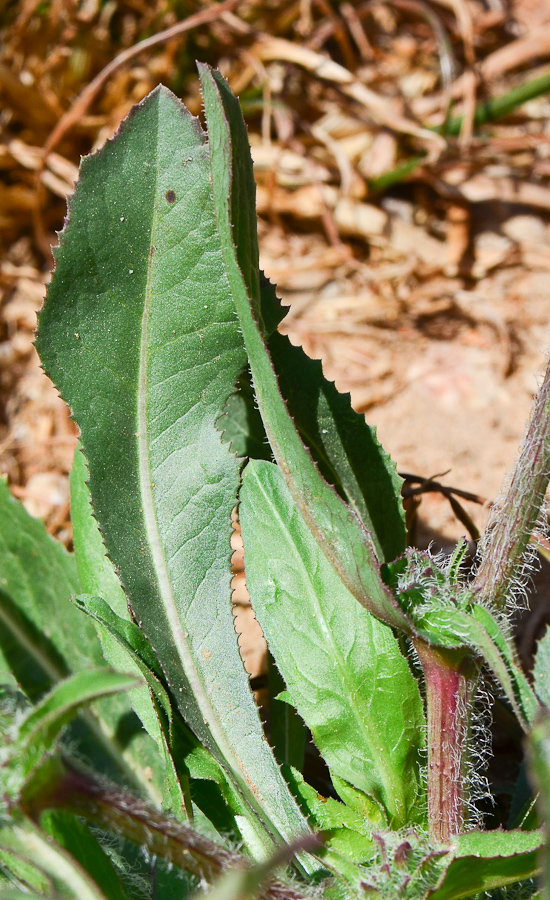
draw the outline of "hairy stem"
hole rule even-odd
[[[467,748],[470,726],[472,700],[477,681],[477,666],[470,656],[461,651],[451,651],[431,646],[417,638],[415,645],[423,670],[425,680],[428,730],[428,816],[430,840],[435,843],[447,843],[463,829],[466,816],[468,789],[465,771]]]
[[[20,799],[21,808],[28,817],[38,824],[43,810],[61,809],[82,817],[108,831],[120,835],[209,884],[229,870],[248,869],[253,865],[252,860],[242,854],[233,852],[205,837],[195,830],[167,816],[125,791],[97,780],[89,773],[78,771],[68,759],[57,756],[51,758],[33,774],[24,787]],[[271,879],[258,895],[265,900],[306,900],[305,896],[290,886]],[[292,856],[303,849],[310,849],[315,836],[309,835],[309,846],[305,847],[306,839],[290,847],[283,847],[281,854],[273,859],[273,864],[288,862]]]
[[[493,515],[481,543],[481,561],[471,589],[477,594],[477,603],[499,609],[504,609],[521,567],[525,552],[541,511],[550,477],[550,364],[537,396],[519,457],[511,474],[508,490],[502,506]]]

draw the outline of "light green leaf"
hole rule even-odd
[[[533,877],[539,870],[537,855],[542,845],[543,837],[540,831],[521,832],[517,831],[486,832],[472,831],[460,836],[453,851],[453,859],[438,887],[428,895],[431,900],[458,900],[529,878]]]
[[[250,206],[254,197],[252,167],[246,132],[238,104],[220,74],[199,65],[211,150],[211,172],[214,200],[222,247],[224,265],[248,356],[257,401],[272,451],[284,475],[296,505],[324,554],[350,592],[377,617],[393,626],[410,631],[410,623],[382,582],[371,539],[359,519],[322,477],[296,431],[278,389],[276,377],[263,337],[259,281],[256,277],[257,265],[241,258],[242,247],[257,260],[256,226],[240,213],[242,209]]]
[[[550,628],[547,628],[546,632],[538,644],[533,672],[534,686],[535,691],[539,699],[544,706],[550,709]]]
[[[77,673],[58,683],[46,697],[38,704],[21,724],[18,737],[20,748],[17,761],[27,775],[44,754],[51,750],[57,736],[63,727],[75,716],[79,709],[100,698],[131,690],[136,684],[136,677],[110,671],[106,669],[96,669]]]
[[[320,796],[318,792],[307,784],[297,769],[284,769],[288,781],[294,793],[299,797],[302,807],[306,811],[314,830],[323,832],[323,846],[342,854],[348,860],[359,863],[369,859],[373,851],[372,824],[369,819],[337,800]],[[336,860],[332,857],[335,866],[337,866]]]
[[[19,844],[13,845],[13,838],[7,829],[1,829],[0,834],[0,870],[6,873],[9,878],[24,887],[26,893],[31,892],[33,896],[39,896],[50,895],[53,888],[51,879],[30,860],[25,857],[23,848]]]
[[[334,774],[352,783],[385,809],[392,827],[401,827],[421,818],[423,788],[419,773],[419,754],[423,738],[423,711],[418,689],[392,631],[369,614],[346,589],[305,525],[278,466],[262,461],[250,461],[244,472],[241,492],[240,517],[244,544],[246,576],[253,607],[295,706],[312,732],[313,739]]]
[[[115,565],[137,621],[150,642],[185,719],[226,770],[249,810],[247,839],[257,854],[304,831],[305,823],[282,778],[266,742],[238,649],[231,608],[230,519],[236,500],[240,464],[223,443],[215,424],[246,360],[224,264],[223,242],[211,196],[209,148],[199,124],[170,92],[160,87],[136,108],[115,137],[100,152],[82,161],[80,182],[70,204],[69,220],[56,255],[56,270],[40,320],[38,346],[43,363],[74,412],[90,470],[89,484],[95,513],[111,560]]]
[[[26,890],[19,889],[15,887],[0,889],[0,900],[28,900],[29,897],[39,897],[44,896],[33,892],[29,892]],[[59,895],[54,896],[50,894],[48,900],[60,900]]]
[[[371,797],[348,781],[332,773],[331,778],[335,791],[347,807],[356,814],[360,815],[365,821],[369,821],[372,827],[377,829],[384,830],[387,826],[387,819],[381,807],[375,805]]]

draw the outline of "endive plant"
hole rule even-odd
[[[532,893],[546,834],[525,794],[526,812],[506,830],[484,831],[475,807],[476,730],[473,725],[477,691],[490,685],[526,734],[535,726],[534,770],[541,771],[541,710],[550,704],[548,640],[541,645],[532,683],[520,669],[506,615],[520,577],[529,540],[540,516],[550,471],[549,378],[544,381],[503,504],[494,512],[473,578],[466,572],[464,541],[448,558],[406,547],[400,477],[372,430],[314,362],[276,330],[285,312],[258,266],[254,181],[246,131],[237,101],[218,72],[199,64],[207,130],[162,86],[137,105],[103,149],[84,159],[61,239],[36,342],[44,367],[70,407],[82,435],[71,478],[74,555],[66,554],[0,485],[0,658],[3,680],[2,816],[0,823],[0,898],[27,896],[103,898],[180,897],[197,886],[223,898],[262,896],[282,900],[312,896],[457,900],[492,890]],[[231,522],[236,507],[242,528],[248,589],[271,652],[269,723],[263,727],[240,656],[231,605]],[[314,778],[307,748],[315,747],[326,766],[321,780]]]

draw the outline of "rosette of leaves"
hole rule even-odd
[[[175,896],[170,864],[206,885],[233,869],[238,875],[211,888],[227,897],[261,894],[291,900],[316,890],[331,896],[381,895],[452,900],[532,878],[542,831],[469,832],[462,764],[471,735],[457,720],[473,699],[481,663],[485,663],[527,731],[540,703],[518,664],[495,600],[523,553],[521,542],[506,551],[510,567],[498,570],[498,523],[473,586],[464,584],[461,546],[449,562],[406,550],[399,476],[373,431],[307,356],[276,330],[283,313],[272,286],[259,273],[253,175],[246,131],[237,101],[218,72],[199,66],[208,131],[162,86],[134,109],[111,141],[82,163],[39,327],[38,347],[43,364],[70,406],[82,436],[71,479],[75,558],[32,529],[42,553],[22,545],[6,548],[5,561],[21,560],[5,581],[1,615],[4,668],[32,705],[21,725],[15,720],[9,797],[14,823],[3,844],[2,870],[13,886],[47,896],[137,897],[140,891],[127,875],[133,860],[157,859],[144,884],[153,897]],[[266,739],[239,652],[231,605],[231,515],[238,504],[248,588],[272,655],[269,743]],[[326,797],[310,784],[304,752],[306,728],[327,766]],[[56,857],[28,883],[24,834],[32,846],[47,845]],[[293,881],[276,882],[269,867],[286,858],[296,848]],[[72,826],[96,842],[88,860],[70,837]],[[53,707],[55,724],[43,726],[31,751],[25,743],[33,721],[48,722]],[[540,505],[539,490],[524,503],[523,533]],[[52,558],[66,579],[53,590],[46,567]],[[406,650],[411,640],[422,664],[422,684]],[[78,890],[58,873],[75,869],[81,880]],[[23,652],[33,671],[26,681],[17,665]],[[104,851],[109,835],[121,843],[118,855]],[[323,847],[311,847],[310,835],[323,831]],[[22,532],[32,528],[20,511]]]

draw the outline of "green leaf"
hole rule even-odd
[[[108,598],[109,606],[117,615],[129,621],[130,617],[126,597],[114,568],[107,556],[97,523],[93,516],[89,491],[86,481],[88,474],[85,458],[81,450],[76,448],[70,478],[71,500],[71,516],[76,563],[82,590],[86,593]],[[148,684],[141,683],[128,694],[128,701],[148,733],[164,754],[164,739],[156,710],[150,696]],[[144,672],[97,617],[92,615],[105,659],[114,670],[134,673],[140,683]],[[145,760],[138,760],[153,772],[155,783],[164,777],[153,744],[150,753],[145,754],[143,746],[139,748]],[[151,653],[148,643],[136,627],[147,652]],[[83,604],[78,604],[85,612],[89,612]]]
[[[39,829],[28,824],[23,827],[19,825],[0,831],[0,859],[10,855],[26,864],[28,872],[34,870],[36,878],[53,886],[53,891],[49,890],[47,894],[75,900],[110,900],[100,889],[91,876],[63,849],[53,841],[50,836]],[[31,883],[31,888],[38,889],[37,884]],[[20,879],[21,870],[15,876]]]
[[[372,798],[363,791],[359,789],[348,781],[332,773],[331,778],[334,789],[342,801],[350,810],[359,815],[366,821],[370,822],[372,827],[379,829],[384,829],[387,825],[386,818],[381,808],[373,808]]]
[[[40,320],[38,346],[44,365],[74,412],[90,470],[89,484],[95,513],[111,560],[115,565],[137,621],[150,642],[185,719],[226,770],[250,811],[246,839],[258,854],[282,839],[292,840],[306,825],[282,778],[266,743],[238,649],[231,608],[230,519],[236,500],[240,464],[223,443],[215,424],[246,360],[225,267],[217,219],[211,196],[209,148],[199,124],[170,92],[161,87],[135,108],[116,136],[100,152],[82,161],[80,182],[70,204],[69,219],[56,254],[56,270]]]
[[[172,719],[172,712],[170,699],[163,683],[163,678],[157,661],[145,636],[135,623],[125,618],[118,616],[103,598],[82,594],[75,598],[75,604],[104,629],[122,651],[120,657],[121,661],[143,677],[153,695],[170,723]]]
[[[105,669],[96,669],[77,673],[60,682],[33,710],[21,724],[18,739],[20,746],[19,764],[25,773],[29,772],[44,754],[50,751],[57,736],[63,727],[75,716],[79,709],[102,697],[131,690],[136,684],[135,677],[118,673]]]
[[[452,860],[441,882],[435,890],[429,894],[430,900],[457,900],[533,877],[538,871],[537,855],[542,845],[543,837],[541,831],[504,831],[486,832],[472,831],[458,837]]]
[[[518,720],[524,720],[527,725],[531,725],[539,713],[540,707],[536,695],[531,686],[529,681],[522,671],[513,643],[504,636],[496,620],[488,609],[475,603],[470,609],[471,614],[483,627],[498,650],[506,666],[512,686],[512,692],[508,698],[514,707],[518,707],[521,713]],[[487,663],[491,667],[491,660],[486,658]]]
[[[41,827],[92,877],[108,900],[128,900],[128,896],[120,880],[117,872],[112,862],[90,831],[77,817],[60,810],[46,811],[41,817]]]
[[[342,394],[324,377],[321,362],[309,358],[300,347],[293,346],[285,335],[273,333],[266,344],[278,378],[278,385],[294,424],[325,479],[353,509],[371,535],[378,558],[388,562],[402,554],[405,548],[405,523],[400,491],[402,482],[391,459],[378,442],[375,429],[368,426],[364,418],[352,409],[350,394]],[[238,390],[228,400],[220,426],[237,455],[270,460],[271,454],[261,417],[256,405],[248,368],[241,375],[237,384]],[[261,306],[263,318],[272,318],[272,307],[279,303],[272,287],[261,290]]]
[[[540,716],[533,728],[528,743],[528,754],[529,772],[534,788],[538,790],[537,803],[537,808],[544,823],[543,831],[544,839],[541,849],[539,861],[542,872],[542,897],[546,900],[550,897],[550,831],[549,827],[550,819],[550,715],[546,709]]]
[[[37,897],[44,896],[33,892],[29,892],[26,890],[19,889],[15,887],[0,889],[0,900],[28,900],[29,897]],[[58,895],[55,897],[50,894],[49,896],[49,900],[57,900]]]
[[[286,701],[285,685],[271,654],[268,654],[269,717],[269,739],[278,761],[281,765],[291,766],[301,772],[303,769],[305,748],[307,733],[304,723],[294,707]]]
[[[284,768],[288,782],[306,812],[315,831],[323,831],[324,846],[343,854],[346,858],[358,863],[365,861],[372,855],[373,843],[371,835],[372,823],[364,816],[335,799],[322,797],[314,788],[307,784],[299,772],[293,768]]]
[[[391,826],[398,828],[419,819],[423,789],[419,773],[419,752],[422,746],[424,718],[418,689],[392,631],[369,614],[346,589],[316,543],[298,511],[279,468],[264,461],[250,461],[244,472],[240,500],[240,517],[245,553],[246,576],[253,607],[295,706],[312,732],[314,741],[334,774],[351,782],[385,809]]]
[[[164,761],[164,804],[177,818],[188,817],[190,811],[186,809],[186,799],[172,754],[173,730],[173,717],[171,701],[165,688],[159,666],[147,640],[138,627],[128,619],[119,617],[102,598],[79,595],[74,602],[98,624],[108,660],[117,668],[131,671],[144,679],[145,686],[133,690],[130,694],[135,709],[148,732],[155,741]],[[158,754],[151,760],[153,772],[158,768]]]
[[[20,502],[13,498],[4,478],[0,480],[0,656],[3,660],[0,667],[11,669],[23,689],[32,700],[37,699],[71,671],[99,664],[102,660],[101,649],[93,628],[69,603],[70,595],[80,590],[74,557],[67,553],[63,546],[49,535],[42,521],[30,516]],[[78,641],[74,640],[75,633],[79,635]]]
[[[71,519],[73,527],[73,539],[77,569],[82,591],[87,594],[103,597],[117,616],[130,620],[127,598],[112,563],[107,556],[106,549],[101,536],[97,522],[93,515],[90,493],[87,483],[89,474],[86,460],[79,445],[75,451],[70,477],[71,507]]]
[[[103,628],[122,649],[125,657],[131,661],[146,682],[155,700],[152,707],[158,717],[159,747],[165,759],[167,784],[166,789],[174,814],[181,816],[182,807],[178,810],[176,802],[178,796],[182,801],[181,770],[183,766],[191,778],[202,780],[206,779],[215,781],[221,788],[224,795],[236,814],[243,815],[244,811],[242,802],[229,785],[223,769],[207,749],[203,747],[178,714],[174,716],[171,699],[165,687],[158,663],[147,640],[139,628],[132,622],[117,616],[102,598],[81,595],[76,598],[76,603]],[[223,831],[231,830],[231,824],[219,809],[220,798],[213,797],[211,792],[207,792],[207,798],[203,797],[204,791],[197,786],[192,792],[199,807],[207,812],[212,821],[221,819]]]
[[[405,548],[405,524],[401,496],[402,479],[398,476],[395,465],[376,438],[376,431],[367,425],[364,417],[353,410],[350,394],[341,394],[333,383],[324,378],[321,361],[309,359],[301,347],[294,347],[285,335],[275,333],[269,341],[268,347],[278,378],[279,388],[297,428],[325,480],[336,487],[337,492],[349,505],[371,536],[379,562],[389,562],[402,554]]]
[[[550,628],[547,628],[546,632],[538,644],[533,672],[534,689],[539,699],[544,706],[550,709]]]
[[[256,397],[271,448],[288,484],[295,503],[323,552],[350,592],[375,615],[390,625],[409,631],[410,623],[382,582],[371,539],[358,518],[321,476],[294,426],[278,388],[275,373],[263,339],[259,281],[250,272],[257,271],[257,263],[250,265],[241,259],[242,246],[257,259],[256,226],[240,214],[242,209],[253,204],[254,183],[246,130],[238,104],[220,74],[199,65],[211,150],[211,172],[214,200],[225,268],[250,364]]]
[[[5,481],[0,480],[0,655],[0,670],[11,670],[20,685],[31,699],[37,700],[69,673],[105,665],[101,647],[92,623],[79,613],[70,602],[71,595],[81,590],[74,557],[49,535],[42,521],[32,518],[20,503],[11,496]],[[149,782],[142,777],[143,766],[151,764],[150,760],[139,765],[139,756],[143,750],[139,736],[124,752],[117,735],[119,727],[130,712],[129,699],[116,697],[97,704],[96,715],[85,713],[86,725],[74,723],[71,739],[79,745],[79,752],[89,755],[95,762],[108,765],[109,776],[132,782],[138,789],[149,788]]]
[[[24,887],[25,892],[32,891],[34,897],[52,893],[52,880],[31,861],[26,859],[22,848],[17,844],[14,848],[12,835],[5,829],[1,829],[0,834],[0,870],[6,873],[9,878]]]

